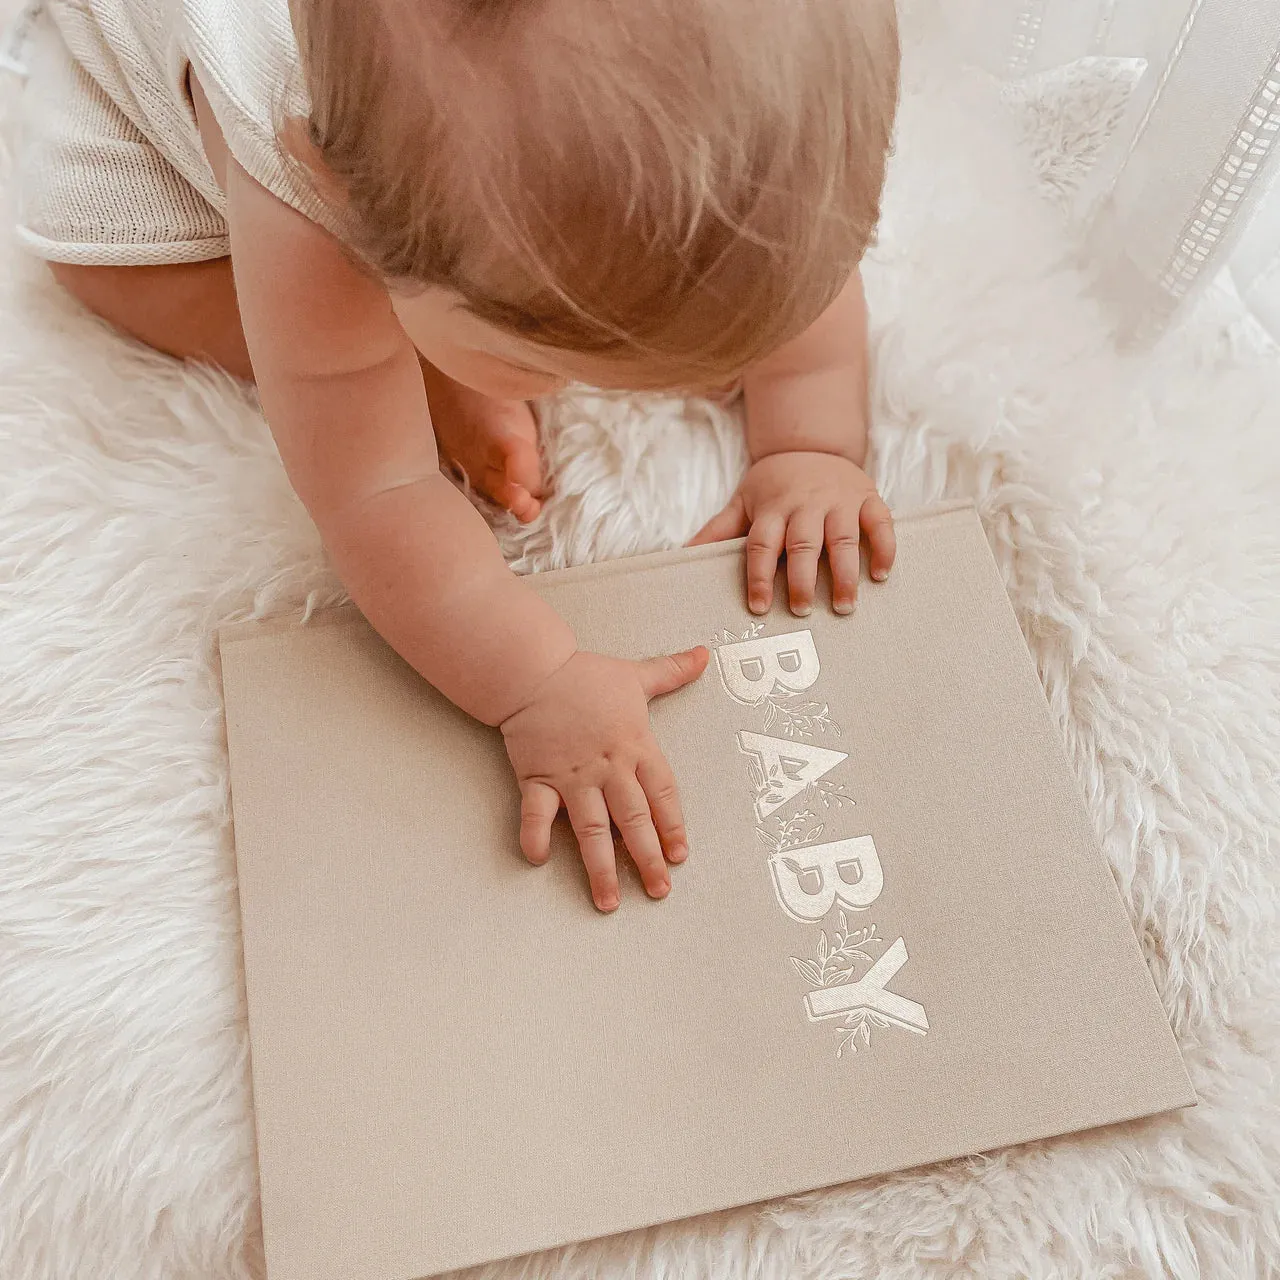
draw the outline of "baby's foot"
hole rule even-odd
[[[429,405],[442,462],[448,462],[460,469],[474,488],[525,523],[535,519],[541,508],[543,478],[538,446],[538,427],[530,406],[526,402],[493,399],[447,378],[439,371],[424,365]]]

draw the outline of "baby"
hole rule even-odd
[[[567,809],[599,910],[619,904],[611,819],[652,897],[663,897],[688,849],[676,782],[650,731],[647,701],[696,679],[708,660],[704,648],[635,663],[581,650],[569,626],[507,568],[486,522],[441,471],[442,456],[522,521],[536,517],[545,492],[531,401],[577,381],[605,388],[713,391],[741,385],[751,465],[737,493],[694,541],[747,535],[747,592],[752,611],[767,611],[784,549],[790,608],[809,613],[825,547],[837,613],[853,609],[865,536],[871,578],[883,579],[895,557],[891,516],[862,468],[867,443],[866,318],[858,265],[875,224],[896,98],[897,45],[891,0],[154,0],[51,0],[33,7],[19,235],[84,304],[144,342],[179,357],[209,360],[255,382],[284,464],[352,597],[389,644],[461,709],[502,731],[522,796],[521,847],[531,863],[545,862],[557,812]]]

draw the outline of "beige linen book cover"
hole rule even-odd
[[[864,586],[856,615],[751,618],[743,601],[741,543],[677,552],[540,576],[533,585],[573,623],[583,646],[634,658],[708,642],[713,659],[699,683],[652,705],[653,725],[681,782],[692,851],[667,900],[651,903],[630,871],[617,914],[597,914],[567,828],[548,867],[531,869],[518,852],[518,797],[498,734],[471,721],[428,687],[350,610],[297,626],[248,625],[222,637],[266,1253],[270,1280],[398,1280],[1187,1105],[1195,1099],[1113,880],[1102,858],[979,522],[967,506],[899,521],[899,560],[888,584]]]

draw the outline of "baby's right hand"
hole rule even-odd
[[[666,862],[679,863],[687,856],[687,840],[675,779],[651,731],[647,705],[650,698],[675,691],[699,677],[708,663],[708,651],[700,647],[677,654],[636,662],[579,651],[539,688],[532,701],[501,724],[508,754],[519,782],[522,798],[521,847],[528,860],[538,866],[548,860],[551,827],[563,801],[577,838],[597,909],[610,912],[619,905],[619,889],[610,819],[617,825],[651,898],[664,898],[671,888]]]

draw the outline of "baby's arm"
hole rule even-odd
[[[872,577],[884,578],[893,564],[895,547],[891,515],[862,468],[866,456],[868,419],[866,310],[860,274],[856,271],[840,295],[810,328],[750,369],[744,378],[750,470],[728,506],[699,532],[696,543],[748,534],[747,565],[749,604],[759,613],[770,607],[778,559],[785,548],[790,606],[796,614],[807,614],[813,605],[819,557],[825,545],[831,565],[834,609],[849,613],[856,597],[862,533],[868,537]]]
[[[744,378],[748,444],[752,460],[783,452],[815,452],[843,457],[860,468],[865,460],[867,445],[868,391],[866,307],[860,273],[856,270],[839,296],[811,327],[748,370]]]
[[[521,847],[532,862],[546,860],[552,823],[563,800],[575,829],[597,906],[608,911],[619,903],[610,817],[618,824],[650,895],[664,897],[670,884],[665,861],[682,861],[687,845],[675,783],[649,728],[647,700],[695,679],[706,664],[706,650],[631,663],[578,651],[571,628],[508,569],[486,524],[469,502],[440,474],[418,356],[395,318],[386,289],[355,266],[328,233],[284,205],[229,160],[226,181],[232,252],[241,316],[265,411],[291,481],[313,517],[347,589],[377,630],[408,662],[462,709],[502,730],[522,793]]]
[[[465,711],[492,725],[504,720],[577,650],[572,631],[540,598],[510,573],[483,518],[440,472],[417,354],[396,319],[385,287],[356,268],[336,240],[263,189],[232,161],[227,172],[228,219],[241,315],[265,411],[291,482],[316,522],[340,576],[371,623],[401,655]]]

